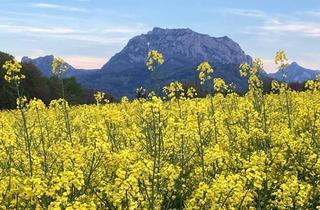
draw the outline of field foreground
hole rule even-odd
[[[68,107],[63,100],[53,101],[48,108],[41,101],[35,100],[23,104],[23,110],[7,111],[0,111],[0,209],[40,208],[59,209],[182,209],[257,209],[314,209],[320,207],[320,157],[320,145],[319,138],[320,126],[319,111],[320,93],[313,91],[302,92],[282,91],[278,94],[256,95],[250,92],[243,98],[235,94],[210,96],[204,99],[173,99],[169,101],[163,101],[156,97],[149,100],[122,101],[120,104],[88,105]]]

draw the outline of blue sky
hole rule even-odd
[[[150,31],[153,27],[174,28],[189,28],[195,31],[217,37],[226,35],[238,42],[244,51],[253,57],[261,57],[264,61],[266,70],[271,72],[275,70],[273,63],[273,58],[276,51],[282,49],[286,51],[290,60],[309,68],[320,69],[320,4],[319,0],[219,0],[160,0],[154,1],[138,0],[29,0],[0,0],[1,5],[0,22],[0,50],[10,53],[19,58],[25,55],[36,57],[49,54],[60,56],[74,66],[82,68],[100,68],[111,56],[120,51],[131,37]]]

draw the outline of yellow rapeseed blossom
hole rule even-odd
[[[318,100],[320,92],[312,91],[289,94],[295,105],[290,111],[292,123],[291,129],[287,123],[287,113],[284,104],[284,91],[277,94],[265,95],[263,108],[259,110],[259,102],[252,99],[253,95],[240,96],[236,94],[218,95],[201,99],[186,97],[182,100],[163,101],[158,97],[153,95],[150,100],[134,100],[130,102],[125,98],[118,104],[110,104],[70,106],[62,99],[54,101],[47,107],[40,101],[32,99],[28,104],[25,99],[20,99],[26,118],[26,127],[22,126],[17,115],[18,111],[2,111],[0,117],[0,152],[1,156],[0,203],[1,208],[26,208],[32,206],[41,206],[46,208],[85,209],[124,208],[134,209],[165,208],[168,204],[171,208],[196,209],[254,209],[259,205],[263,209],[280,208],[278,209],[298,208],[311,209],[318,204],[316,193],[320,193],[319,183],[317,178],[320,173],[320,162],[317,143],[320,124]],[[70,131],[65,127],[64,103],[69,111]],[[28,149],[25,145],[30,146],[32,165],[32,177],[29,172]],[[177,82],[172,88],[172,93],[182,88]],[[28,129],[29,138],[24,138],[24,128]],[[72,142],[67,132],[71,132]],[[30,139],[31,144],[23,142]]]
[[[305,84],[305,88],[309,90],[316,91],[320,89],[320,75],[317,75],[316,80],[308,80]]]
[[[156,50],[152,50],[148,52],[148,55],[146,65],[149,71],[154,71],[158,65],[162,65],[164,63],[164,59],[162,53],[161,53]]]
[[[187,97],[192,98],[197,96],[197,92],[195,88],[191,87],[189,89],[188,87],[187,93]]]
[[[288,59],[284,51],[282,50],[280,51],[278,51],[275,56],[275,64],[279,67],[277,68],[281,71],[282,75],[282,81],[285,81],[286,76],[286,72],[285,71],[288,66]]]
[[[201,84],[203,84],[206,80],[210,80],[211,79],[211,75],[214,71],[212,67],[209,63],[209,62],[205,61],[207,62],[202,62],[197,68],[198,73],[199,71],[199,79]]]
[[[24,76],[21,72],[22,67],[20,63],[17,60],[13,59],[13,60],[8,61],[7,60],[3,66],[4,69],[6,70],[4,78],[6,81],[11,82],[13,81],[17,83],[21,83],[19,82],[23,79],[25,79],[25,74]]]
[[[174,99],[182,97],[186,96],[185,95],[183,85],[179,82],[175,81],[177,82],[171,82],[169,86],[165,86],[163,89],[163,91],[167,96],[170,99]]]
[[[101,103],[105,96],[103,93],[96,93],[97,105],[69,105],[65,99],[52,100],[48,107],[39,99],[28,100],[21,95],[17,100],[18,110],[0,110],[0,209],[320,209],[319,197],[320,193],[320,157],[319,153],[320,127],[320,116],[318,80],[306,83],[310,90],[298,92],[289,89],[285,83],[273,82],[272,87],[276,93],[262,94],[262,83],[257,73],[263,64],[257,59],[252,66],[243,65],[244,72],[249,76],[249,90],[243,97],[235,93],[213,95],[203,98],[194,98],[196,92],[194,88],[184,89],[180,81],[173,82],[165,88],[169,100],[163,100],[152,92],[147,99],[131,100],[124,96],[120,103]],[[223,80],[218,78],[213,81],[217,92],[226,88]]]
[[[288,65],[288,59],[284,51],[282,50],[280,51],[278,51],[275,56],[275,64],[277,64],[280,70],[281,69],[286,68]]]
[[[242,64],[241,64],[239,68],[240,70],[240,74],[242,77],[246,77],[250,71],[251,68],[250,67],[248,63],[244,63]]]
[[[251,66],[247,63],[242,63],[239,68],[240,70],[240,75],[243,77],[254,75],[258,75],[256,74],[263,69],[263,63],[261,59],[257,58],[256,57],[253,61]]]
[[[106,94],[103,92],[98,91],[98,93],[97,91],[94,95],[95,101],[96,99],[96,104],[99,105],[105,103],[109,103],[110,101],[106,98]]]
[[[223,79],[221,78],[214,78],[213,82],[214,90],[218,92],[225,91],[227,91],[228,87],[225,83]]]
[[[52,68],[52,73],[55,75],[60,75],[66,71],[68,70],[68,68],[65,62],[62,58],[55,58],[53,59]]]

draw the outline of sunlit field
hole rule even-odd
[[[194,88],[185,89],[178,81],[164,88],[165,98],[151,94],[147,97],[133,100],[122,98],[121,103],[108,103],[103,93],[95,94],[97,105],[69,106],[65,99],[53,100],[48,107],[41,100],[24,98],[19,91],[19,82],[24,79],[19,70],[19,64],[13,61],[6,64],[6,80],[16,87],[18,96],[16,110],[0,111],[0,209],[7,209],[256,209],[317,209],[320,205],[320,190],[319,186],[320,168],[320,149],[319,134],[320,130],[319,107],[320,102],[319,81],[308,81],[306,92],[296,92],[289,89],[285,83],[272,82],[272,93],[264,94],[258,73],[262,64],[257,58],[252,65],[244,64],[240,66],[241,74],[249,78],[249,90],[244,97],[232,92],[222,79],[212,79],[210,75],[214,76],[214,69],[206,61],[198,67],[199,81],[212,84],[215,93],[198,99]],[[155,71],[164,61],[161,54],[155,51],[149,54],[146,70]],[[275,58],[280,70],[287,65],[287,58],[283,52],[278,52]],[[52,68],[56,72],[63,71],[63,62],[56,59]]]

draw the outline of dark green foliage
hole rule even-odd
[[[15,91],[11,85],[4,80],[5,71],[3,70],[2,66],[4,65],[5,61],[13,59],[14,57],[8,54],[1,52],[0,53],[0,109],[7,108],[14,108],[15,106]]]
[[[54,99],[62,98],[62,81],[63,81],[64,86],[65,98],[70,104],[74,104],[83,103],[82,97],[83,95],[83,91],[80,84],[78,83],[74,77],[68,78],[63,78],[62,80],[57,77],[53,76],[55,77],[48,78],[47,81],[47,90],[48,88],[47,97],[47,101]]]
[[[22,95],[25,95],[28,99],[35,98],[40,98],[43,100],[48,99],[46,98],[47,90],[46,79],[41,73],[34,65],[30,64],[24,64],[23,62],[22,67],[22,72],[26,77],[26,79],[22,80],[21,84],[22,88]]]

